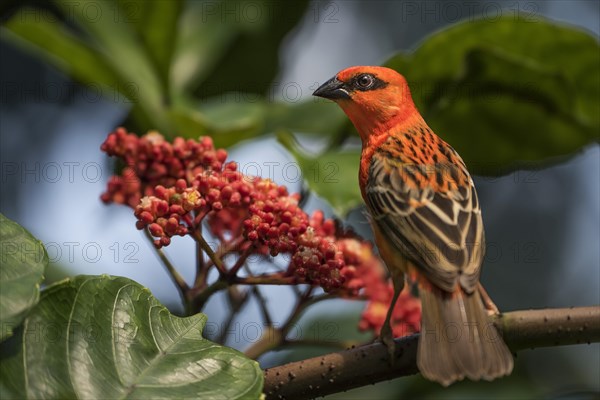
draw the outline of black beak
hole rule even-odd
[[[337,77],[334,77],[327,81],[314,91],[313,95],[316,96],[332,100],[343,99],[350,99],[349,92],[345,88],[345,83],[337,79]]]

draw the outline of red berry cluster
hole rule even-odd
[[[317,211],[312,216],[306,233],[299,238],[300,248],[292,257],[290,269],[297,276],[303,277],[309,283],[319,284],[326,291],[340,291],[350,297],[361,296],[367,298],[367,305],[362,315],[359,327],[363,330],[373,330],[379,334],[385,320],[387,311],[390,307],[393,295],[393,284],[387,279],[385,269],[381,260],[374,252],[371,243],[365,241],[350,231],[343,231],[332,219],[324,219],[322,211]],[[394,336],[398,337],[418,332],[420,328],[421,306],[419,300],[411,295],[410,290],[404,290],[395,305],[391,321]]]
[[[391,321],[391,325],[394,337],[401,337],[420,331],[421,311],[421,304],[419,299],[412,296],[409,288],[405,288],[401,293],[394,308]],[[362,314],[358,327],[362,330],[372,330],[379,334],[384,323],[393,295],[393,286],[390,281],[382,292],[384,299],[374,300],[370,300]]]
[[[379,333],[385,321],[386,315],[391,303],[393,295],[393,284],[387,279],[385,269],[381,260],[373,251],[372,244],[356,237],[339,240],[338,245],[342,250],[345,256],[346,267],[343,271],[348,281],[345,286],[352,294],[361,294],[369,300],[361,316],[359,327],[363,330],[372,330]],[[420,301],[412,295],[408,287],[400,294],[393,310],[391,324],[394,336],[399,337],[411,334],[420,330],[421,307]]]
[[[119,176],[113,176],[109,181],[107,190],[102,196],[102,201],[126,204],[133,207],[139,229],[149,229],[157,248],[169,245],[173,236],[183,236],[199,228],[205,219],[212,233],[224,243],[235,241],[237,245],[231,252],[239,252],[250,249],[256,254],[275,256],[282,253],[290,254],[291,258],[286,274],[296,278],[296,282],[320,286],[327,292],[335,291],[349,297],[361,296],[369,299],[360,323],[361,329],[380,330],[392,298],[393,290],[380,259],[374,254],[372,246],[350,231],[344,230],[333,219],[326,219],[321,211],[317,211],[310,217],[299,207],[299,194],[289,194],[286,188],[267,179],[245,176],[239,171],[236,163],[226,162],[227,154],[224,149],[215,149],[210,138],[201,138],[197,141],[178,138],[171,144],[155,131],[140,138],[120,128],[108,136],[102,147],[103,151],[122,159],[126,166]],[[420,304],[409,292],[403,292],[394,309],[393,329],[396,337],[419,330]]]
[[[369,300],[362,314],[359,326],[360,330],[372,330],[379,333],[383,325],[393,297],[393,284],[386,277],[386,273],[380,258],[375,255],[370,243],[351,238],[341,241],[340,246],[344,247],[344,252],[347,257],[347,263],[352,273],[347,285],[350,290],[362,290],[360,293]],[[393,311],[391,323],[394,337],[399,337],[418,332],[420,328],[421,308],[420,301],[412,295],[408,287],[400,294]]]
[[[126,204],[133,208],[141,200],[142,184],[133,167],[124,167],[121,174],[110,177],[107,186],[107,191],[101,195],[101,200],[106,203]]]
[[[226,208],[232,208],[247,207],[252,201],[255,195],[254,179],[247,178],[242,173],[237,170],[237,164],[233,162],[225,164],[223,170],[212,170],[196,175],[190,182],[191,186],[195,187],[206,201],[209,208],[207,211],[220,211]]]
[[[119,128],[110,134],[101,146],[101,150],[112,156],[118,156],[126,166],[119,176],[112,177],[110,181],[106,192],[102,194],[101,199],[106,203],[126,204],[133,208],[137,206],[141,198],[145,195],[152,195],[156,186],[172,187],[178,179],[185,179],[188,183],[198,174],[208,170],[221,170],[223,164],[227,157],[227,152],[222,149],[215,149],[211,137],[203,137],[198,141],[177,137],[172,144],[165,140],[163,136],[156,132],[151,132],[141,137],[127,131],[123,128]]]
[[[340,289],[345,282],[345,279],[341,272],[344,266],[344,256],[336,244],[336,239],[335,235],[338,229],[334,221],[330,219],[325,219],[322,211],[316,211],[310,218],[308,229],[296,240],[299,246],[296,252],[292,254],[292,258],[289,267],[288,272],[296,276],[309,283],[318,285],[328,292],[336,289]]]
[[[174,187],[166,188],[161,185],[156,186],[154,190],[155,195],[143,197],[135,209],[134,214],[138,219],[136,226],[139,230],[147,227],[152,235],[157,238],[154,243],[157,248],[169,245],[171,241],[171,236],[185,236],[188,232],[188,226],[193,224],[190,212],[204,207],[206,203],[201,197],[199,192],[193,188],[188,188],[185,180],[179,179]]]
[[[257,247],[266,246],[271,256],[276,256],[281,253],[293,253],[298,247],[299,236],[306,231],[308,226],[308,217],[298,205],[299,198],[297,194],[289,195],[286,188],[266,180],[259,180],[256,186],[261,195],[249,208],[249,218],[244,221],[244,236]]]

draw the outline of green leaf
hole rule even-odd
[[[103,276],[80,276],[49,287],[43,292],[40,302],[25,321],[18,346],[12,353],[4,348],[0,368],[0,393],[15,398],[149,398],[256,399],[261,395],[263,378],[262,372],[257,363],[235,350],[212,343],[201,336],[207,317],[202,314],[181,318],[174,316],[152,296],[149,290],[126,278]]]
[[[26,230],[0,213],[0,323],[1,327],[0,334],[0,342],[12,335],[14,330],[23,320],[31,308],[38,302],[40,295],[39,286],[43,279],[43,275],[48,262],[48,257],[45,249],[41,242],[37,240]]]
[[[117,3],[105,0],[85,0],[74,2],[63,0],[54,0],[70,24],[64,23],[58,18],[54,20],[34,18],[40,12],[24,10],[14,15],[3,28],[2,36],[13,43],[33,51],[79,81],[92,86],[104,94],[108,94],[107,100],[121,102],[132,105],[132,114],[140,127],[169,131],[170,127],[165,108],[168,93],[164,92],[157,70],[144,50],[141,38],[136,35],[128,15],[121,10]],[[123,94],[126,100],[118,95]]]
[[[265,95],[276,77],[280,67],[280,46],[285,37],[300,20],[309,4],[308,0],[299,0],[284,2],[275,2],[268,0],[247,1],[239,0],[227,0],[225,1],[210,1],[200,2],[202,17],[202,24],[208,23],[221,29],[225,26],[236,33],[221,42],[226,47],[208,56],[215,58],[214,62],[202,71],[204,76],[197,82],[202,84],[194,91],[197,96],[205,98],[228,92],[241,92]]]
[[[303,151],[290,133],[280,131],[277,136],[278,140],[294,157],[303,173],[304,179],[312,191],[329,202],[336,214],[342,216],[362,202],[358,180],[358,173],[360,154],[360,150],[326,151],[313,158]]]
[[[487,175],[501,174],[520,167],[529,166],[557,157],[566,156],[599,139],[600,125],[600,78],[597,72],[600,68],[600,48],[597,39],[587,33],[539,19],[534,21],[521,18],[505,18],[492,21],[488,19],[458,24],[431,36],[413,54],[399,54],[385,64],[401,72],[408,80],[415,103],[432,129],[457,149],[473,173]]]
[[[83,0],[75,2],[67,0],[54,0],[57,6],[83,30],[89,37],[90,42],[106,61],[125,84],[134,85],[140,96],[135,100],[144,111],[154,129],[169,131],[169,126],[164,105],[168,93],[163,92],[158,73],[141,43],[143,41],[135,35],[135,29],[127,15],[120,12],[121,10],[116,3],[106,0]]]
[[[273,133],[284,130],[315,135],[328,136],[333,141],[341,142],[347,133],[346,126],[346,118],[342,111],[333,103],[302,102],[297,104],[292,104],[280,102],[270,104],[261,95],[250,93],[242,93],[236,92],[221,95],[195,102],[191,100],[181,101],[170,111],[170,117],[174,123],[178,132],[184,137],[195,138],[201,135],[208,135],[212,137],[217,147],[229,147],[261,135]]]
[[[275,132],[281,129],[289,130],[294,132],[318,135],[335,136],[342,133],[347,123],[347,118],[341,109],[334,103],[330,101],[322,101],[320,99],[316,101],[312,100],[294,104],[280,102],[271,104],[267,110],[267,118],[265,131],[270,132]]]
[[[169,93],[170,77],[170,71],[174,52],[178,35],[178,25],[180,17],[184,4],[184,0],[157,1],[129,0],[125,2],[118,3],[125,18],[129,14],[135,15],[135,25],[144,45],[145,50],[156,69],[160,78],[165,93]]]
[[[188,95],[193,90],[197,88],[228,50],[239,32],[229,18],[223,21],[218,15],[213,15],[225,3],[221,1],[194,1],[185,3],[185,10],[181,17],[179,31],[177,39],[171,72],[171,82],[174,95]]]
[[[49,21],[43,18],[39,20],[32,18],[26,18],[16,15],[9,20],[2,28],[2,37],[9,42],[33,52],[37,52],[44,58],[75,79],[86,84],[93,83],[103,85],[107,88],[115,88],[119,81],[118,77],[111,71],[109,66],[102,57],[83,41],[65,29],[61,29],[57,23]],[[36,11],[24,7],[20,12],[24,15],[36,15]]]
[[[279,64],[279,47],[283,38],[301,18],[308,1],[297,1],[286,4],[285,11],[281,4],[263,0],[257,2],[229,1],[202,1],[188,2],[182,17],[171,76],[176,107],[170,114],[180,135],[189,136],[201,131],[212,136],[220,146],[230,146],[240,141],[271,132],[280,127],[280,123],[290,121],[290,107],[280,104],[271,104],[273,98],[266,92],[277,73]],[[188,101],[193,96],[201,99],[200,104]]]
[[[250,95],[255,101],[244,101],[247,95],[242,93],[230,93],[230,94],[208,99],[204,99],[197,103],[191,100],[179,102],[170,112],[170,117],[182,137],[195,138],[202,135],[208,135],[212,137],[216,147],[226,148],[235,145],[241,141],[255,137],[264,132],[265,115],[265,104],[261,96],[252,94]]]

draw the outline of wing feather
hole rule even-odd
[[[477,195],[471,179],[463,164],[456,167],[444,164],[436,165],[399,164],[376,152],[372,158],[365,193],[366,201],[374,222],[390,241],[400,252],[413,261],[431,282],[444,290],[452,291],[458,280],[468,294],[475,290],[479,277],[481,263],[483,258],[484,238],[483,225]],[[450,185],[447,190],[441,190],[440,176],[460,182],[462,173],[464,185]]]

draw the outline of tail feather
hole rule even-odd
[[[428,287],[420,290],[422,306],[421,336],[418,348],[417,365],[423,376],[447,386],[466,377],[472,380],[491,380],[511,373],[513,366],[513,356],[493,325],[488,320],[482,301],[477,293],[468,294],[459,289],[452,293],[444,292],[436,288]]]

